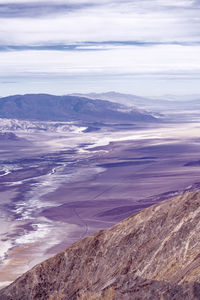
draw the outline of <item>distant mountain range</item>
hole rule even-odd
[[[178,110],[187,110],[192,111],[190,110],[200,109],[200,96],[195,95],[190,97],[189,96],[185,97],[177,97],[168,95],[162,99],[159,98],[141,97],[135,95],[118,93],[112,91],[112,92],[101,93],[97,93],[79,94],[81,93],[71,94],[81,97],[82,96],[92,99],[99,99],[111,101],[130,106],[136,106],[139,108],[151,110],[157,112],[173,111],[177,109]]]
[[[66,95],[68,96],[57,96],[46,94],[28,94],[24,95],[17,95],[1,98],[0,99],[0,118],[4,118],[24,120],[49,121],[72,121],[95,122],[105,122],[109,123],[116,122],[121,122],[125,123],[132,122],[153,122],[159,120],[152,113],[140,110],[136,108],[131,108],[121,104],[102,100],[92,100],[85,97]]]
[[[0,291],[0,300],[45,300],[49,299],[72,300],[112,300],[116,299],[125,300],[139,299],[152,300],[168,299],[175,300],[194,300],[200,299],[200,265],[199,244],[200,194],[199,190],[179,196],[150,207],[128,218],[109,229],[103,230],[74,244],[63,252],[36,266],[9,286]]]

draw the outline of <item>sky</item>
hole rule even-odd
[[[200,94],[200,0],[47,0],[0,0],[0,97],[13,94],[38,93],[66,94],[74,92],[105,92],[110,90],[144,96],[181,95]]]

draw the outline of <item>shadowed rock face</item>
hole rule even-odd
[[[163,202],[146,209],[128,218],[109,229],[101,231],[76,243],[61,253],[38,265],[18,279],[14,283],[0,291],[0,300],[13,299],[17,300],[30,299],[57,299],[52,297],[57,292],[61,299],[74,300],[83,292],[95,293],[99,295],[103,294],[107,288],[111,287],[115,289],[115,299],[152,299],[200,299],[200,192],[191,192]]]

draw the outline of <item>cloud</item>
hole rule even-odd
[[[200,72],[200,46],[195,47],[191,46],[186,47],[178,45],[162,45],[156,46],[138,48],[137,46],[131,46],[117,47],[114,49],[109,49],[100,51],[94,51],[90,52],[84,50],[80,52],[76,51],[67,52],[61,51],[38,51],[2,52],[0,56],[0,76],[14,76],[18,74],[22,76],[27,75],[31,76],[41,74],[51,74],[60,76],[65,75],[106,75],[113,74],[118,75],[137,74],[174,73],[179,72],[191,73]]]
[[[74,4],[51,3],[47,5],[46,3],[22,3],[14,4],[16,3],[11,3],[9,4],[0,4],[0,18],[38,18],[43,16],[50,15],[63,14],[63,13],[67,14],[75,10],[79,10],[88,7],[92,6],[92,4],[86,4],[72,3]]]
[[[114,41],[123,41],[154,42],[196,42],[200,40],[199,35],[200,24],[193,11],[191,16],[187,11],[180,15],[175,13],[168,13],[168,11],[148,11],[141,13],[136,10],[131,10],[125,11],[126,6],[123,3],[122,7],[110,7],[106,9],[104,6],[98,7],[88,7],[83,10],[78,10],[65,14],[60,14],[53,17],[47,17],[33,19],[31,18],[9,18],[1,19],[0,36],[0,45],[31,45],[60,44],[67,44],[85,42],[91,41],[95,42]]]
[[[83,78],[92,78],[95,87],[100,78],[119,78],[125,84],[124,78],[126,77],[130,85],[133,76],[144,80],[145,76],[155,78],[176,78],[185,80],[198,77],[200,73],[200,61],[199,57],[200,43],[200,36],[199,1],[186,0],[66,0],[0,0],[0,77],[11,77],[13,82],[18,78],[26,78],[33,79],[40,78],[40,83],[45,78],[53,78],[57,81],[69,77],[77,78],[77,87]]]
[[[75,44],[91,42],[129,42],[147,45],[147,43],[195,43],[200,41],[199,33],[200,29],[199,10],[197,10],[198,1],[188,0],[137,0],[133,1],[127,0],[103,0],[99,1],[95,0],[85,0],[61,1],[50,0],[37,1],[10,0],[4,1],[0,0],[0,46],[4,47],[9,46],[23,46],[27,47],[35,45],[36,46],[64,45],[68,47]]]

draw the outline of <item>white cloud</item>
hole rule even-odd
[[[17,74],[22,76],[28,74],[31,76],[41,74],[66,75],[90,75],[94,74],[98,75],[113,74],[118,75],[140,73],[164,73],[189,72],[191,73],[200,72],[200,46],[193,47],[191,46],[186,47],[178,45],[159,45],[161,46],[141,47],[134,46],[118,47],[114,49],[98,51],[71,51],[67,52],[61,51],[35,51],[3,52],[0,56],[0,76],[16,76]]]
[[[4,4],[15,3],[15,4],[22,3],[26,4],[31,3],[48,3],[46,4],[57,3],[65,4],[72,3],[70,4],[77,3],[85,4],[90,3],[94,3],[99,4],[99,0],[0,0],[0,4]],[[136,3],[138,2],[147,4],[147,3],[158,5],[171,6],[169,5],[176,6],[190,6],[195,4],[197,2],[194,0],[175,0],[177,1],[171,0],[139,0],[135,1],[127,0],[122,1],[125,3],[129,3],[132,2]],[[101,0],[101,3],[117,3],[121,2],[121,0]]]
[[[175,0],[177,1],[171,0],[156,0],[156,2],[158,5],[165,6],[186,7],[190,7],[194,5],[195,3],[195,1],[193,0]]]

